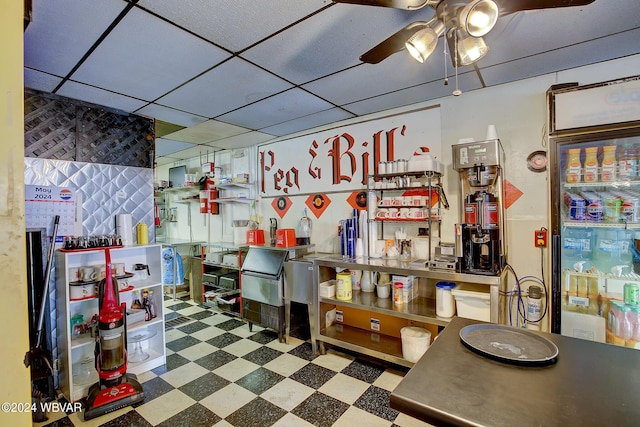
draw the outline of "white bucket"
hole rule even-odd
[[[412,326],[407,326],[400,330],[402,342],[402,350],[403,358],[412,363],[416,363],[427,350],[429,348],[431,339],[431,332],[423,328]]]
[[[243,245],[247,243],[247,232],[250,228],[246,226],[239,226],[237,227],[233,227],[234,239],[234,244],[237,245]]]

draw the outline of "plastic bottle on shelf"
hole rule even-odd
[[[153,292],[151,289],[149,292],[148,299],[149,313],[150,311],[151,318],[156,318],[157,316],[157,312],[153,296]]]
[[[581,181],[582,164],[580,158],[581,148],[576,148],[574,149],[569,149],[568,154],[566,170],[566,183],[577,183]]]
[[[142,307],[145,311],[145,315],[144,320],[148,322],[151,318],[151,310],[150,312],[148,293],[147,289],[143,289],[142,292],[142,298],[143,296],[142,303]]]
[[[572,227],[567,227],[563,229],[561,240],[562,245],[561,260],[561,269],[572,269],[578,271],[585,271],[590,269],[593,265],[593,260],[594,234],[592,228]]]
[[[610,146],[603,146],[603,155],[601,169],[601,182],[611,182],[616,180],[616,170],[617,166],[616,157],[616,148],[615,144]]]
[[[583,176],[584,182],[598,182],[598,171],[599,165],[597,157],[598,147],[590,147],[585,149],[584,173]]]
[[[638,153],[633,144],[622,144],[618,150],[618,169],[617,171],[619,180],[636,180],[638,177]]]

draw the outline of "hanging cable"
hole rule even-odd
[[[454,48],[455,52],[453,54],[455,58],[454,64],[455,74],[455,90],[451,93],[455,96],[458,96],[462,94],[462,92],[458,87],[458,47],[457,43],[458,43],[457,31],[454,31]]]

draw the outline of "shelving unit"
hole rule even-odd
[[[253,190],[253,183],[241,183],[231,182],[229,183],[220,183],[216,185],[216,188],[219,192],[219,196],[215,201],[216,203],[227,204],[237,203],[238,204],[250,204],[254,201],[252,196]],[[244,189],[245,193],[241,193]]]
[[[376,222],[379,226],[379,238],[385,238],[385,224],[396,226],[407,224],[415,225],[428,228],[430,237],[436,234],[440,238],[440,220],[441,210],[449,208],[441,183],[442,174],[432,171],[407,172],[393,173],[394,174],[376,174],[368,175],[367,184],[368,195],[372,192],[380,196],[380,200],[373,209],[369,203],[368,217],[370,222]],[[396,217],[381,217],[379,214],[382,209],[392,209],[394,208],[399,210],[404,208],[418,210],[422,213],[422,216]],[[426,192],[428,198],[425,203],[416,203],[412,200],[409,204],[408,199],[418,192]],[[403,201],[393,199],[391,204],[384,205],[385,194],[390,194],[402,197],[403,193],[408,195],[403,197]],[[438,200],[434,207],[432,196],[435,192],[438,196]],[[431,241],[429,240],[428,254],[431,254]],[[368,248],[371,253],[376,248]],[[405,199],[408,203],[403,203]]]
[[[105,252],[101,249],[73,252],[56,251],[56,292],[60,388],[67,399],[71,402],[78,401],[87,395],[89,387],[99,379],[91,363],[91,381],[83,381],[79,384],[74,379],[81,361],[89,358],[94,359],[95,339],[88,333],[74,335],[71,325],[71,319],[74,315],[81,314],[87,323],[99,310],[97,296],[78,300],[71,300],[69,286],[69,269],[87,266],[105,265]],[[130,308],[134,292],[141,293],[142,288],[153,292],[152,296],[157,312],[156,318],[146,321],[139,321],[127,325],[127,334],[148,330],[156,335],[140,343],[141,348],[150,355],[146,360],[136,363],[128,363],[127,372],[137,374],[148,371],[166,363],[163,293],[161,280],[162,274],[161,245],[152,244],[144,246],[133,246],[110,249],[111,263],[125,263],[126,272],[132,272],[135,264],[148,264],[150,274],[146,280],[136,280],[136,277],[117,279],[121,290],[119,294],[120,302],[126,302]],[[128,344],[130,352],[132,344]]]
[[[402,342],[398,330],[404,326],[415,325],[425,327],[432,330],[432,336],[449,323],[450,319],[437,317],[435,306],[435,283],[439,281],[447,281],[459,283],[471,283],[487,286],[490,296],[491,323],[499,323],[499,291],[506,288],[506,270],[499,276],[483,276],[439,270],[430,270],[424,267],[424,263],[419,264],[407,261],[378,259],[364,259],[360,261],[347,260],[334,256],[314,259],[314,286],[336,278],[336,268],[386,273],[390,275],[416,276],[419,296],[411,301],[400,305],[394,305],[393,298],[378,298],[375,292],[354,291],[351,300],[340,300],[334,297],[318,297],[316,312],[317,335],[316,340],[320,346],[320,352],[324,353],[324,343],[330,344],[397,364],[410,367],[414,364],[402,358]],[[353,320],[346,320],[327,326],[326,314],[334,308],[349,313]]]
[[[240,315],[241,281],[240,269],[248,248],[246,245],[236,245],[226,242],[219,242],[215,243],[206,243],[201,246],[202,291],[201,298],[202,304],[208,307],[216,308],[234,315]],[[228,262],[231,258],[235,262]]]

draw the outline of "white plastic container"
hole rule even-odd
[[[412,326],[407,326],[400,329],[402,344],[402,350],[403,358],[412,363],[416,363],[429,348],[431,341],[431,332],[423,328]]]
[[[489,287],[475,284],[462,283],[457,285],[456,288],[451,290],[456,302],[457,315],[460,317],[489,322],[490,320],[490,300]]]
[[[336,283],[337,281],[332,279],[325,282],[320,283],[319,288],[319,296],[329,298],[335,297],[336,293]]]
[[[436,315],[439,317],[449,318],[453,317],[456,311],[456,305],[452,290],[456,288],[456,284],[452,282],[438,282],[436,285]]]

